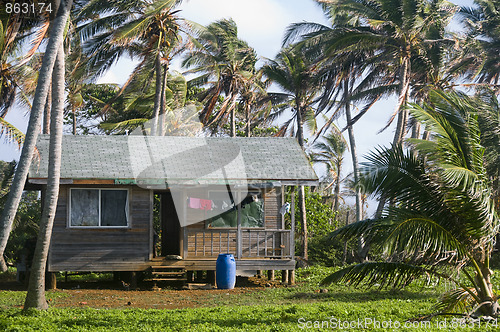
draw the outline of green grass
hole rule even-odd
[[[15,307],[21,305],[24,299],[25,292],[4,291],[0,293],[0,331],[288,331],[303,331],[306,325],[314,327],[314,323],[333,329],[335,324],[353,322],[353,331],[359,331],[357,324],[358,319],[363,323],[367,319],[374,319],[380,322],[404,325],[408,319],[431,313],[432,308],[438,297],[448,286],[442,283],[435,285],[423,280],[403,291],[389,290],[385,291],[369,290],[338,285],[327,287],[328,293],[319,293],[318,281],[333,270],[315,267],[297,271],[297,279],[300,283],[298,287],[270,288],[255,292],[236,294],[207,291],[207,296],[199,299],[202,307],[177,310],[139,309],[116,309],[52,308],[44,312],[22,313],[20,309]],[[401,328],[402,331],[456,331],[450,317],[432,320],[431,328],[424,326],[420,328]],[[498,327],[488,326],[483,321],[480,327],[477,322],[475,326],[461,329],[468,331],[497,331]],[[47,292],[47,297],[55,301],[66,294],[55,292]],[[368,331],[387,331],[383,328],[374,328],[372,324],[365,324]],[[444,327],[445,322],[448,328],[437,328],[438,321]]]

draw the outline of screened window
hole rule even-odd
[[[70,198],[70,226],[75,227],[128,227],[128,190],[117,190],[113,189],[109,190],[101,189],[71,189]]]
[[[213,202],[211,211],[212,217],[207,220],[206,226],[212,228],[218,228],[237,227],[238,209],[232,200],[228,197],[227,192],[209,192],[209,198]],[[254,227],[264,227],[264,205],[261,193],[259,192],[250,192],[241,203],[241,226],[249,228]]]

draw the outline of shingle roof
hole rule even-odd
[[[244,138],[212,137],[208,138],[159,136],[63,136],[61,179],[101,179],[155,181],[173,183],[185,183],[189,181],[196,183],[227,183],[238,180],[261,181],[283,180],[298,181],[317,181],[318,179],[301,148],[294,138]],[[34,162],[29,174],[30,178],[47,178],[49,135],[40,135],[37,146],[41,159],[40,163]]]

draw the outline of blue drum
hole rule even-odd
[[[219,254],[216,263],[216,281],[218,289],[233,289],[235,285],[236,281],[236,265],[234,257],[232,254]]]

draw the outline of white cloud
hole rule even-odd
[[[98,84],[111,83],[118,83],[118,80],[116,76],[112,70],[108,70],[103,76],[99,77],[99,78],[97,81]]]

